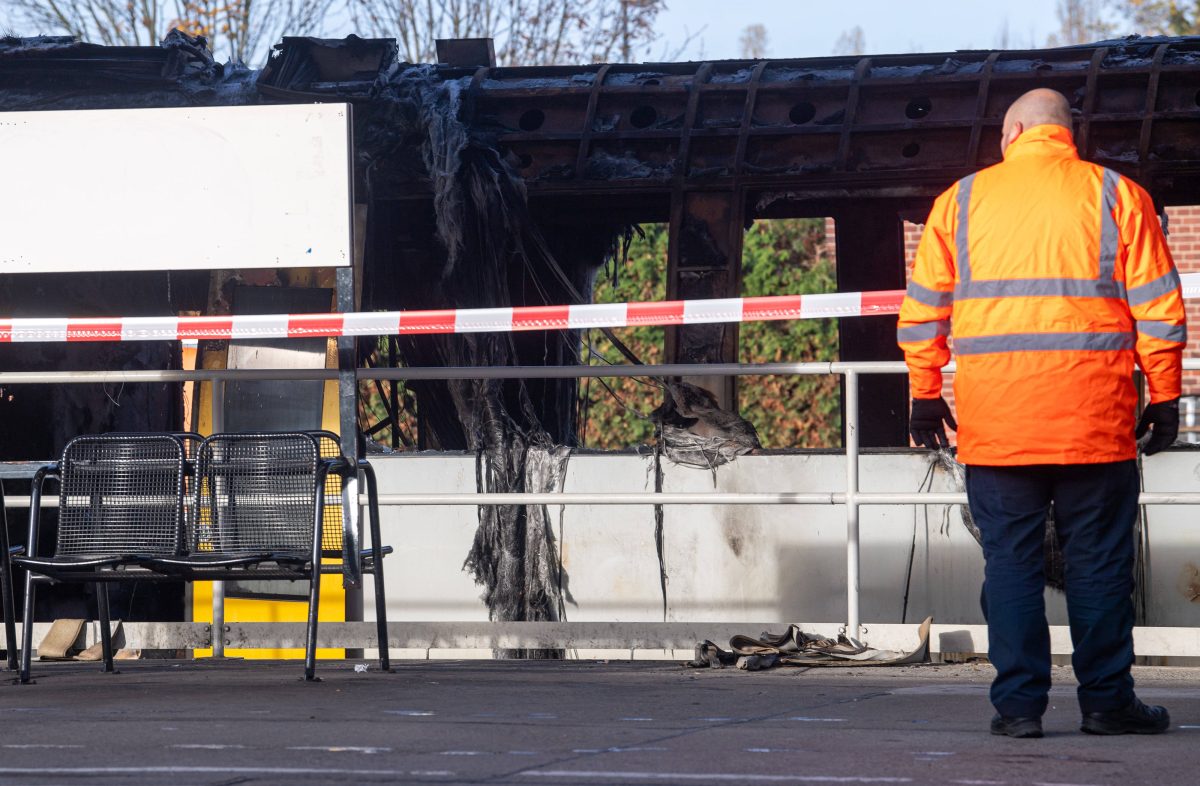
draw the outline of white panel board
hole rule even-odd
[[[0,273],[347,266],[351,263],[351,170],[350,109],[344,104],[0,113]]]

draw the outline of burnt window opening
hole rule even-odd
[[[808,123],[814,119],[816,114],[816,108],[812,103],[805,101],[796,104],[791,108],[788,115],[790,122],[794,125],[803,125]]]
[[[396,451],[416,449],[420,446],[416,396],[403,380],[360,380],[358,384],[358,421],[360,430],[365,436],[369,446],[373,444],[376,449]],[[373,342],[363,362],[369,368],[392,368],[401,366],[396,336],[379,336]]]
[[[931,99],[927,97],[917,97],[909,101],[905,108],[905,114],[907,118],[914,120],[921,119],[929,115],[932,111],[933,107]]]
[[[518,123],[520,129],[525,132],[533,132],[538,130],[545,124],[545,113],[540,109],[531,109],[524,112],[520,117]]]
[[[637,107],[633,110],[630,116],[630,123],[634,128],[641,129],[649,128],[657,122],[658,118],[658,112],[654,107],[646,105]]]
[[[578,388],[578,429],[580,446],[598,449],[617,450],[648,444],[654,440],[655,426],[647,417],[662,401],[663,391],[655,380],[635,378],[582,378]],[[669,232],[667,223],[640,224],[625,259],[612,260],[598,271],[593,286],[592,303],[612,303],[662,301],[666,299],[667,277],[666,263]],[[646,364],[664,363],[666,328],[641,326],[614,330],[615,334]],[[627,361],[599,330],[581,332],[581,352],[584,365],[620,364]]]
[[[741,295],[748,297],[834,292],[837,288],[834,240],[835,223],[831,218],[758,219],[743,237]],[[772,375],[739,377],[738,385],[738,412],[754,425],[764,449],[796,449],[835,448],[841,446],[841,393],[838,379],[833,376]],[[746,364],[837,361],[838,357],[838,323],[836,319],[808,319],[742,323],[738,335],[738,362]]]

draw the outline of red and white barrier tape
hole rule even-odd
[[[898,312],[904,291],[890,291],[660,302],[416,311],[189,317],[150,317],[74,319],[37,318],[0,320],[0,342],[60,342],[280,338],[469,333],[764,321],[891,314]]]
[[[0,319],[0,342],[59,342],[278,338],[437,334],[681,325],[884,315],[898,313],[905,291],[886,291],[633,303],[416,311],[189,317],[73,318],[28,318]],[[1200,298],[1200,273],[1182,275],[1185,298]]]

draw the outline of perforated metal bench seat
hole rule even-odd
[[[67,444],[59,464],[41,469],[34,481],[28,543],[38,543],[42,486],[52,477],[60,482],[58,535],[54,555],[17,557],[13,562],[26,569],[25,630],[21,663],[21,682],[29,681],[33,600],[36,580],[96,582],[106,671],[112,669],[112,648],[109,639],[107,584],[124,580],[175,581],[242,579],[287,579],[309,581],[309,619],[305,666],[305,679],[314,679],[320,574],[341,572],[347,558],[356,560],[362,572],[374,574],[382,667],[388,669],[384,588],[381,559],[392,550],[381,546],[375,474],[366,462],[353,467],[341,454],[337,437],[327,432],[290,432],[282,433],[217,434],[207,438],[186,434],[80,436]],[[350,556],[343,535],[342,483],[360,472],[367,478],[372,548]],[[322,557],[341,557],[342,562],[322,564]]]
[[[305,571],[311,559],[307,554],[276,554],[259,552],[243,554],[181,554],[177,557],[156,557],[145,560],[144,565],[151,570],[161,571],[165,574],[178,574],[185,575],[191,571],[232,571],[243,567],[253,572],[259,565],[272,564],[281,569],[287,568],[291,572]]]
[[[142,559],[136,555],[103,555],[99,556],[16,557],[12,558],[12,564],[23,569],[49,576],[61,575],[66,576],[79,573],[91,573],[104,569],[114,570],[120,568],[138,566]]]

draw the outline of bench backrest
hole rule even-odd
[[[324,506],[322,520],[322,553],[328,557],[343,557],[343,516],[342,499],[343,481],[341,475],[331,472],[326,479]],[[310,432],[318,441],[320,457],[323,461],[334,461],[342,459],[341,445],[337,435],[327,431]]]
[[[319,441],[314,435],[302,433],[216,434],[205,440],[200,448],[196,464],[196,506],[190,517],[188,548],[195,553],[225,553],[262,552],[306,555],[311,552],[317,501],[317,483],[320,454]]]
[[[144,554],[169,555],[178,553],[182,547],[185,471],[185,448],[180,436],[162,435],[88,435],[74,438],[65,447],[60,465],[61,483],[56,554],[62,556],[86,556],[116,554]]]

